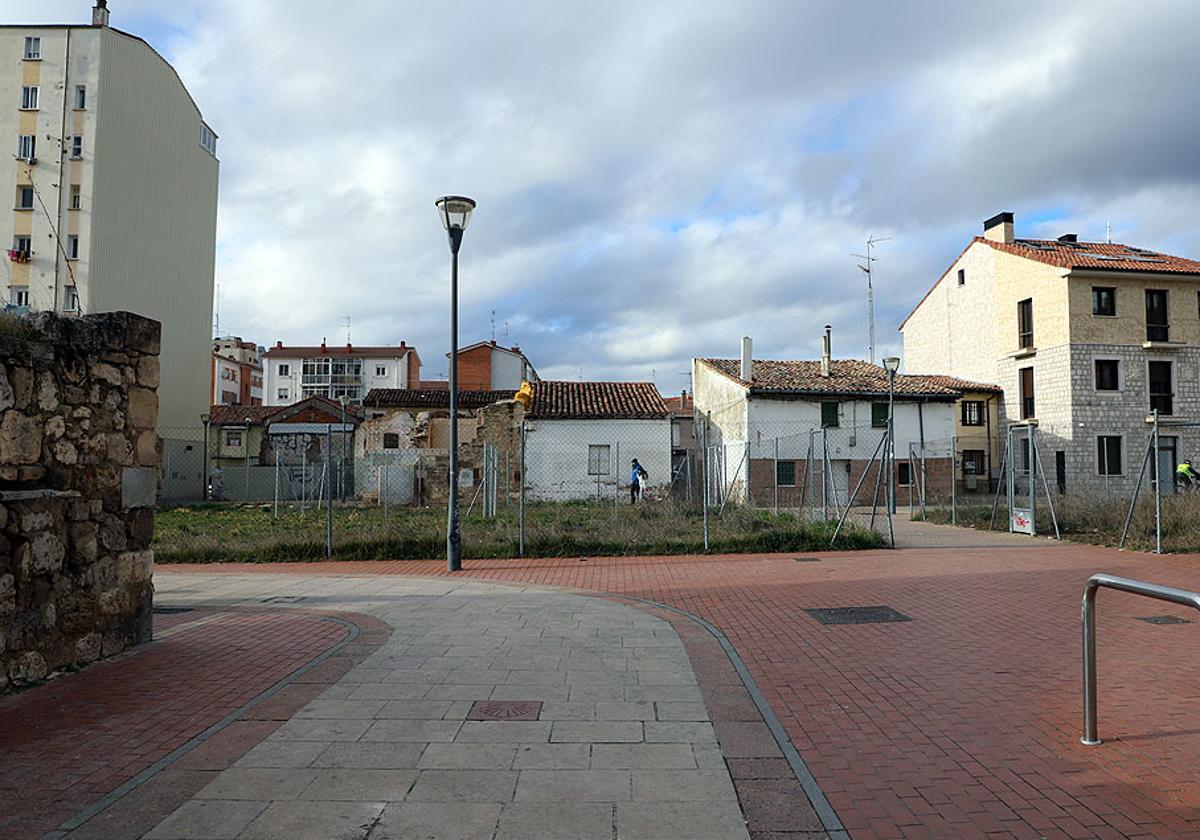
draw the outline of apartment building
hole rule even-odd
[[[261,355],[263,349],[252,342],[247,342],[238,337],[226,337],[213,340],[212,376],[211,381],[213,405],[229,405],[258,406],[263,404],[263,387],[264,381]]]
[[[1052,240],[1016,239],[1013,213],[1001,213],[984,222],[983,236],[974,237],[901,325],[908,372],[938,372],[997,384],[1003,389],[1002,422],[1036,422],[1045,471],[1062,492],[1106,486],[1123,489],[1137,479],[1146,443],[1147,417],[1155,408],[1166,422],[1200,421],[1200,262],[1139,247],[1105,242],[1080,242],[1074,233]],[[1200,455],[1200,430],[1177,427],[1164,430],[1157,461],[1164,472],[1171,473],[1179,459]]]
[[[111,27],[106,1],[98,0],[90,25],[0,25],[0,142],[9,150],[0,156],[0,188],[12,196],[13,210],[0,213],[0,244],[6,257],[0,291],[8,308],[90,313],[124,309],[162,321],[159,428],[169,447],[180,437],[200,438],[200,417],[208,408],[218,174],[217,139],[173,68],[145,40]]]
[[[265,404],[270,405],[287,405],[312,396],[319,396],[338,401],[344,396],[349,404],[360,405],[368,392],[373,389],[416,389],[420,387],[420,359],[415,349],[402,341],[398,346],[329,346],[324,341],[318,346],[285,346],[279,342],[263,354],[265,374]]]
[[[457,358],[458,368],[458,387],[463,390],[518,390],[523,381],[537,382],[538,376],[533,366],[518,346],[509,348],[498,345],[495,340],[480,342],[458,350]]]

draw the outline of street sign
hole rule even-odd
[[[1035,531],[1033,517],[1033,511],[1027,508],[1014,508],[1011,513],[1010,522],[1012,532],[1034,535]]]

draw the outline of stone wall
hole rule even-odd
[[[158,412],[160,325],[155,321],[121,312],[72,319],[45,313],[19,318],[0,318],[0,692],[41,679],[56,669],[97,659],[150,639],[153,553],[148,549],[152,538],[159,446],[155,428]]]

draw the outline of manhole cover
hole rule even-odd
[[[277,596],[266,599],[262,599],[262,603],[284,604],[291,603],[296,603],[305,599],[305,596]]]
[[[476,701],[468,714],[467,720],[478,721],[525,721],[538,720],[542,706],[542,701]]]
[[[151,609],[153,614],[165,615],[185,613],[193,611],[192,608],[172,607],[155,607]]]
[[[1140,620],[1151,624],[1160,625],[1190,624],[1192,621],[1171,615],[1158,615],[1154,616],[1137,617]]]
[[[861,624],[903,622],[912,621],[910,617],[888,606],[867,606],[861,607],[818,608],[804,610],[811,616],[823,624],[829,625],[842,624]]]

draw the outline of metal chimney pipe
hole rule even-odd
[[[740,377],[743,381],[752,382],[752,339],[749,337],[743,337],[741,343],[741,358]]]
[[[821,376],[827,378],[831,376],[831,325],[825,325],[825,331],[822,343],[821,372]]]

